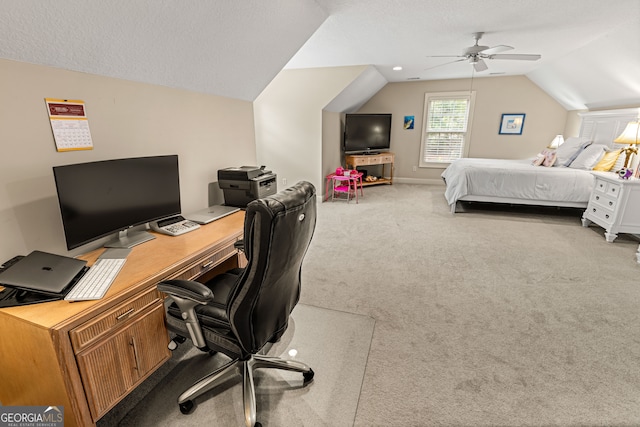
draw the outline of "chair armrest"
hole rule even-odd
[[[180,298],[191,300],[200,304],[206,304],[211,301],[213,301],[214,296],[211,290],[201,283],[194,281],[173,279],[175,280],[168,280],[158,283],[157,287],[160,291],[168,294],[171,296],[176,296]]]

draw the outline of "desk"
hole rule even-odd
[[[242,237],[244,212],[238,212],[180,236],[174,237],[154,233],[156,239],[134,247],[120,273],[103,299],[96,301],[75,302],[57,301],[25,306],[0,309],[0,402],[6,406],[12,405],[64,406],[65,426],[95,426],[95,422],[170,358],[170,353],[167,347],[169,340],[164,318],[163,296],[156,288],[157,282],[170,278],[191,279],[207,277],[228,268],[245,265],[244,259],[234,247],[234,242]],[[81,256],[90,266],[105,249],[101,248]]]

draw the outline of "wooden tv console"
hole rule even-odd
[[[357,169],[358,167],[372,165],[382,165],[382,177],[375,181],[369,182],[363,179],[362,186],[382,184],[393,184],[394,162],[394,154],[390,152],[382,152],[378,154],[359,155],[350,154],[345,156],[345,163],[348,169]],[[388,163],[390,166],[389,176],[387,178],[385,172],[385,167]]]
[[[5,406],[56,406],[64,408],[64,426],[95,426],[96,421],[100,418],[171,357],[167,347],[169,340],[164,318],[164,296],[157,290],[156,284],[165,279],[173,278],[201,280],[226,269],[247,264],[243,257],[233,245],[243,234],[244,212],[238,212],[203,226],[194,231],[175,237],[153,233],[157,238],[133,248],[119,274],[104,298],[97,301],[74,302],[58,301],[0,309],[0,355],[0,402]],[[79,257],[91,265],[105,249],[101,248]]]

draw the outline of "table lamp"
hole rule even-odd
[[[557,149],[560,145],[564,143],[564,140],[563,135],[556,135],[552,141],[547,148],[552,149]]]
[[[629,122],[621,135],[616,138],[613,142],[621,144],[628,144],[630,145],[623,150],[626,155],[624,166],[626,169],[629,165],[629,161],[632,154],[638,154],[638,149],[634,145],[640,144],[640,120],[636,120],[635,122]]]

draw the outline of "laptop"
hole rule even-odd
[[[196,223],[201,224],[206,224],[238,211],[240,210],[240,208],[231,206],[223,205],[214,205],[209,207],[185,216],[185,218]]]
[[[0,285],[26,290],[39,292],[51,295],[60,295],[66,292],[86,270],[86,261],[40,251],[34,251],[4,271],[0,272]]]

